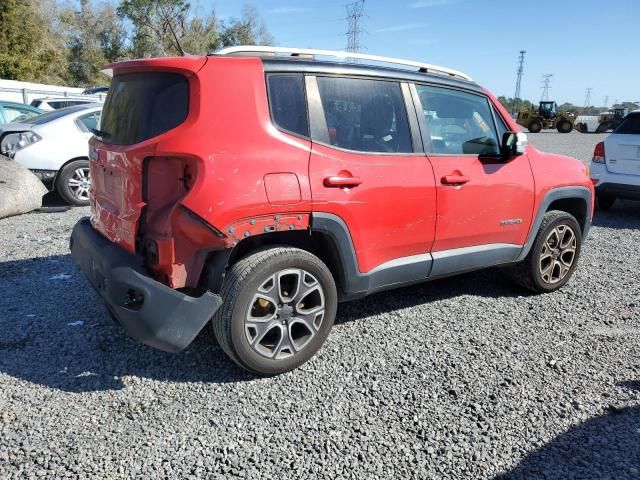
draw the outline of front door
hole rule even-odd
[[[307,77],[312,143],[309,174],[312,194],[313,211],[332,214],[340,218],[347,226],[353,243],[360,272],[367,273],[386,262],[429,253],[433,242],[435,231],[435,183],[432,169],[423,153],[417,129],[417,121],[407,85],[399,82],[341,77]]]
[[[534,185],[532,172],[526,154],[506,160],[499,158],[499,139],[508,128],[483,94],[442,87],[416,85],[416,91],[424,116],[423,129],[427,131],[424,137],[425,149],[434,171],[437,194],[437,213],[436,234],[433,246],[434,258],[434,274],[440,270],[435,267],[440,256],[434,252],[448,252],[449,257],[455,257],[458,252],[448,251],[470,247],[478,247],[466,250],[474,253],[493,252],[487,259],[487,263],[501,263],[511,255],[516,253],[525,242],[532,216],[534,201]],[[458,265],[460,270],[465,269],[465,261]]]

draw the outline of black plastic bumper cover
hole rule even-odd
[[[208,292],[199,297],[192,297],[171,288],[150,277],[143,267],[141,258],[126,251],[108,240],[92,227],[88,218],[83,218],[74,227],[70,242],[70,247],[72,255],[94,288],[104,300],[108,309],[125,329],[129,335],[147,345],[169,352],[179,352],[189,345],[221,305],[222,301],[219,296]]]

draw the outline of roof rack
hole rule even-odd
[[[288,56],[314,59],[316,56],[325,57],[333,57],[343,60],[349,59],[369,61],[417,68],[419,72],[426,73],[430,73],[443,74],[464,79],[470,81],[472,80],[469,76],[461,72],[447,68],[430,64],[388,57],[342,51],[282,47],[260,46],[245,46],[236,46],[224,48],[213,53],[220,55],[255,56]]]

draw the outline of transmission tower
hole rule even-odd
[[[517,73],[517,78],[515,90],[512,110],[512,114],[516,114],[518,110],[518,105],[520,96],[521,82],[523,74],[523,69],[524,59],[526,51],[521,49],[519,57],[519,63]]]
[[[604,101],[604,106],[606,110],[608,108],[608,104],[609,96],[605,96]]]
[[[542,77],[543,78],[542,83],[542,93],[541,100],[546,101],[550,100],[549,99],[549,91],[552,87],[550,85],[553,74],[543,74]]]
[[[347,44],[346,51],[355,53],[360,52],[364,49],[360,42],[360,37],[363,31],[361,27],[365,0],[358,0],[346,5],[347,16],[346,20],[348,25],[346,36],[347,36]]]
[[[586,93],[584,107],[586,108],[590,106],[591,97],[591,93],[593,89],[593,88],[590,87],[586,89]]]

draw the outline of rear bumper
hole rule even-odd
[[[75,226],[69,243],[72,255],[94,288],[104,301],[108,309],[129,335],[147,345],[169,352],[179,352],[189,345],[221,305],[222,301],[219,296],[208,292],[199,297],[193,297],[172,289],[150,277],[143,267],[141,258],[126,251],[108,240],[92,227],[88,218],[83,218]]]
[[[609,195],[623,199],[640,200],[640,185],[619,184],[613,183],[604,183],[596,186],[596,194],[605,195]]]

